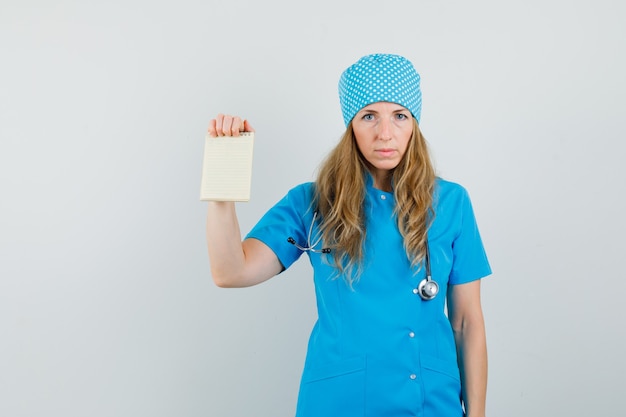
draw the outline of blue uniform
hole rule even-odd
[[[369,177],[366,195],[366,232],[363,273],[351,289],[343,278],[333,279],[336,273],[328,254],[307,252],[313,268],[318,314],[318,319],[311,333],[298,399],[297,417],[406,416],[441,417],[462,417],[460,379],[453,333],[445,312],[447,285],[467,283],[491,274],[467,192],[459,185],[437,178],[434,195],[435,220],[428,232],[432,277],[440,286],[439,294],[432,300],[424,302],[415,290],[424,276],[423,268],[416,275],[407,258],[394,214],[394,195],[374,188]],[[313,217],[311,206],[313,183],[307,183],[294,188],[265,215],[246,237],[259,239],[272,249],[284,267],[288,268],[303,252],[286,240],[291,237],[302,246],[306,246]]]

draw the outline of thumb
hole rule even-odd
[[[254,129],[248,121],[249,120],[244,120],[243,125],[243,130],[246,132],[252,132],[256,131]]]

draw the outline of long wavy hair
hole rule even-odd
[[[366,180],[370,165],[359,150],[351,122],[337,146],[331,151],[320,167],[315,184],[315,192],[313,206],[321,220],[319,226],[324,246],[332,249],[332,257],[338,272],[337,276],[343,276],[350,286],[359,279],[363,268],[364,244],[366,235],[365,200]],[[435,173],[426,142],[420,131],[417,121],[413,118],[413,132],[404,155],[397,167],[392,171],[391,180],[395,201],[394,212],[407,256],[416,274],[425,255],[427,240],[427,232],[434,215],[432,207]]]

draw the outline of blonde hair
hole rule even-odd
[[[332,256],[338,272],[337,276],[343,276],[350,286],[359,279],[363,268],[364,244],[367,231],[364,206],[367,174],[370,166],[358,149],[351,122],[337,146],[332,150],[320,167],[315,184],[315,191],[313,206],[321,219],[320,230],[324,246],[332,249]],[[397,167],[392,172],[392,184],[395,201],[395,213],[399,230],[403,238],[405,251],[412,267],[419,265],[426,254],[427,232],[434,215],[432,207],[435,174],[426,142],[420,131],[417,121],[413,118],[413,132],[404,155]]]

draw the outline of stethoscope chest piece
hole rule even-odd
[[[430,276],[429,276],[421,281],[418,286],[418,292],[421,298],[426,301],[431,300],[435,298],[439,291],[439,287],[436,281],[433,281]]]

